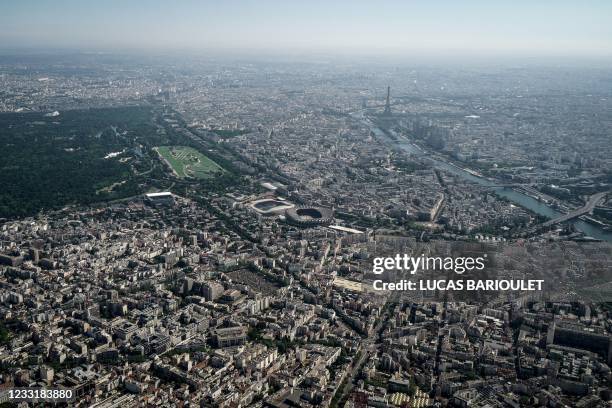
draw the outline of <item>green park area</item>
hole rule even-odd
[[[213,177],[218,174],[224,172],[224,169],[212,160],[195,149],[190,147],[182,146],[162,146],[155,148],[161,157],[167,162],[177,176],[181,178],[193,178],[204,179]]]
[[[69,205],[86,205],[133,196],[143,192],[140,186],[148,182],[146,174],[153,170],[153,162],[146,153],[150,145],[171,144],[174,140],[158,135],[152,121],[152,110],[147,107],[115,107],[71,110],[62,111],[58,116],[50,117],[40,112],[12,112],[0,113],[0,145],[3,149],[0,158],[0,219],[30,216],[41,211],[60,208]]]

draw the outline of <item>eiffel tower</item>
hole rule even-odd
[[[388,86],[387,90],[387,94],[384,112],[383,113],[384,116],[390,116],[392,115],[391,111],[390,100],[390,86]]]

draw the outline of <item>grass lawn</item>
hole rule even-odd
[[[225,170],[216,163],[198,151],[191,147],[179,146],[162,146],[156,148],[157,152],[166,160],[175,172],[178,177],[183,178],[189,177],[192,178],[201,178],[201,179],[214,177],[217,173],[221,173]]]

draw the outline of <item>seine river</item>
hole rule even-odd
[[[474,175],[467,171],[432,156],[415,145],[407,142],[400,142],[396,144],[405,151],[414,155],[425,156],[432,161],[435,167],[446,170],[471,182],[487,187],[499,196],[507,198],[510,201],[537,214],[544,216],[550,219],[555,218],[563,214],[557,211],[546,204],[532,197],[515,190],[509,188],[499,187],[495,187],[496,183],[485,178]],[[612,241],[612,232],[607,232],[599,226],[577,219],[568,222],[573,223],[578,230],[593,238],[608,241]],[[378,137],[385,138],[390,141],[383,131],[362,117],[360,119],[371,128],[372,132]]]

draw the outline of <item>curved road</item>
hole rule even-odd
[[[594,208],[609,192],[601,192],[592,195],[584,206],[559,217],[548,221],[547,221],[541,225],[546,226],[550,226],[555,224],[564,222],[569,220],[591,212]]]

